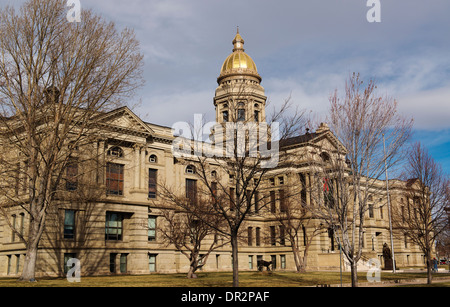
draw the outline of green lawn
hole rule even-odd
[[[80,283],[70,283],[65,279],[61,278],[55,279],[38,279],[38,282],[33,283],[25,282],[19,282],[15,279],[7,278],[0,278],[0,287],[232,287],[232,276],[231,272],[218,273],[214,272],[212,273],[199,273],[198,278],[187,280],[185,274],[160,274],[136,276],[123,275],[119,276],[87,277],[82,277]],[[340,284],[340,276],[339,272],[310,272],[301,274],[290,272],[240,272],[240,287],[300,287],[315,286],[319,284]],[[381,272],[381,281],[385,281],[401,279],[407,279],[426,278],[426,273],[389,273]],[[351,283],[350,272],[343,273],[342,282],[345,284]],[[358,274],[360,283],[367,282],[366,273],[362,272]],[[450,278],[450,274],[444,274],[440,273],[439,277],[445,276]]]

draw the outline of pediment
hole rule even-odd
[[[347,151],[343,144],[340,141],[331,131],[327,131],[327,132],[320,133],[317,137],[312,139],[310,142],[316,146],[323,149],[323,150],[332,152],[336,152],[338,151],[342,153],[346,153]]]
[[[112,130],[121,131],[125,133],[138,134],[145,136],[150,136],[156,133],[145,123],[127,107],[123,107],[101,115],[96,119],[104,128]]]

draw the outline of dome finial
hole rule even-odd
[[[239,26],[237,26],[237,33],[233,41],[234,48],[233,51],[234,52],[239,50],[244,51],[243,44],[244,46],[244,41],[239,32]]]

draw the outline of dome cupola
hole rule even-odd
[[[217,80],[219,84],[224,81],[231,79],[237,76],[249,77],[259,83],[261,82],[261,78],[258,73],[256,65],[252,59],[245,51],[243,47],[244,41],[242,37],[239,32],[239,27],[237,33],[233,41],[234,48],[232,53],[227,57],[222,66],[221,70],[220,75]]]

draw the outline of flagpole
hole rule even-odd
[[[387,198],[388,209],[389,217],[389,221],[390,237],[392,254],[393,268],[393,273],[396,273],[396,265],[395,260],[394,245],[393,238],[392,225],[391,212],[391,208],[389,192],[388,176],[387,165],[386,149],[385,144],[385,138],[383,133],[383,141],[385,165],[386,186]]]

